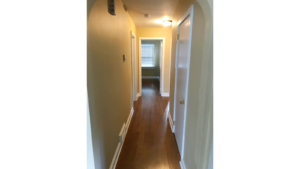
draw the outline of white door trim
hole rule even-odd
[[[181,160],[183,160],[184,152],[185,134],[186,118],[186,114],[188,99],[187,101],[189,81],[190,63],[191,49],[192,33],[193,21],[193,17],[194,5],[191,5],[191,6],[185,13],[178,22],[177,25],[177,34],[179,34],[179,27],[180,25],[186,18],[190,16],[190,32],[189,47],[188,62],[187,81],[186,90],[186,94],[185,98],[186,102],[184,105],[184,111],[183,130],[182,149],[182,153]],[[177,38],[176,52],[175,71],[175,80],[174,99],[174,115],[176,111],[176,104],[179,104],[176,102],[176,98],[177,80],[177,71],[178,53],[178,44],[179,40]],[[174,121],[176,121],[175,116],[173,118]],[[175,128],[177,128],[176,125]],[[180,39],[180,36],[179,37]]]
[[[176,52],[175,56],[176,54],[175,61],[175,79],[174,94],[174,102],[173,107],[174,105],[173,112],[173,122],[176,121],[176,97],[177,81],[177,67],[178,63],[177,65],[178,59],[178,39],[177,37],[176,44]],[[176,36],[178,36],[177,34]]]
[[[165,37],[140,37],[139,40],[139,92],[141,96],[142,94],[142,85],[141,80],[142,82],[141,73],[142,75],[141,62],[141,41],[144,40],[162,40],[163,44],[163,48],[161,49],[164,51],[160,52],[163,54],[160,56],[161,69],[160,67],[160,94],[161,94],[165,93],[163,91],[163,86],[164,82],[163,84],[164,74],[164,66],[165,50]]]
[[[132,93],[133,101],[136,101],[137,99],[136,94],[137,96],[136,85],[136,38],[135,34],[131,31],[132,51],[131,53],[132,57],[131,55],[132,63]]]
[[[172,39],[171,37],[170,44],[170,58],[169,63],[168,67],[169,65],[169,71],[168,69],[169,73],[169,85],[170,87],[171,79],[171,68],[172,54]],[[170,89],[169,90],[170,92]]]

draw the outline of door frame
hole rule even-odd
[[[183,20],[184,22],[186,18],[190,16],[190,27],[189,52],[188,56],[187,77],[186,93],[185,99],[184,110],[183,129],[182,143],[181,147],[177,147],[179,148],[183,149],[182,150],[181,160],[183,160],[184,152],[185,134],[186,118],[187,105],[188,101],[187,99],[188,97],[189,75],[190,69],[191,44],[192,40],[193,21],[194,5],[191,5],[191,6],[180,19],[177,24],[177,36],[178,38],[178,34],[180,39],[179,31],[179,27],[182,22],[183,24]],[[178,81],[177,76],[178,58],[178,48],[179,40],[177,37],[176,50],[175,69],[175,79],[174,98],[174,106],[173,121],[176,121],[176,105],[178,104],[176,101],[177,79]],[[174,124],[175,127],[174,132],[175,134],[176,127]]]
[[[161,40],[163,44],[163,47],[161,47],[160,56],[160,65],[161,63],[160,72],[160,90],[159,88],[161,96],[162,95],[164,94],[163,89],[164,70],[164,66],[165,50],[165,37],[139,37],[139,96],[142,96],[142,77],[141,58],[141,44],[142,40]]]
[[[132,100],[133,102],[137,100],[137,96],[136,96],[137,91],[136,86],[136,38],[135,34],[131,31],[131,39],[132,43],[131,41],[132,47],[131,52],[132,68]]]

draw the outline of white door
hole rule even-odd
[[[186,99],[187,89],[188,74],[190,47],[190,14],[179,26],[179,35],[177,55],[177,67],[176,86],[175,93],[176,91],[175,106],[175,118],[176,116],[175,125],[175,135],[179,150],[181,157],[183,157],[184,138],[185,114]]]

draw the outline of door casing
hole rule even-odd
[[[142,40],[161,40],[163,44],[162,48],[161,48],[160,65],[160,94],[164,94],[163,89],[164,82],[163,84],[164,74],[164,66],[165,44],[165,37],[140,37],[139,40],[139,96],[142,96],[142,80],[141,73],[142,75],[141,60],[141,44]]]

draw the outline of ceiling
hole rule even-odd
[[[171,19],[172,21],[172,16],[177,4],[178,0],[123,0],[123,3],[129,14],[137,27],[163,27],[162,21]],[[148,18],[144,17],[145,14],[149,14]]]

